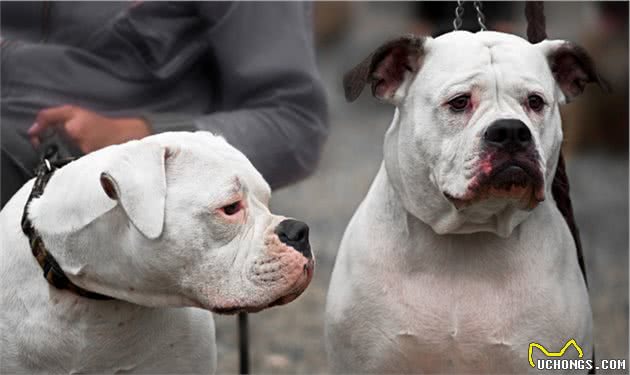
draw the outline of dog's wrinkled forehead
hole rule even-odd
[[[472,33],[463,31],[448,33],[429,41],[426,46],[426,55],[423,68],[420,73],[423,87],[429,92],[439,93],[441,87],[462,82],[484,83],[498,86],[517,85],[527,82],[538,86],[542,90],[550,92],[553,90],[553,78],[549,70],[547,58],[543,54],[540,49],[519,37],[503,33],[489,32]]]
[[[187,174],[191,173],[195,175],[195,180],[203,179],[208,181],[227,182],[231,183],[234,181],[256,195],[268,197],[271,189],[262,176],[242,152],[233,147],[223,138],[204,131],[199,131],[194,133],[182,132],[163,133],[145,139],[149,141],[156,141],[167,148],[167,157],[172,158],[169,168],[168,178],[175,178],[180,174]]]
[[[454,31],[434,39],[412,35],[404,36],[384,43],[357,65],[346,73],[343,80],[345,97],[349,101],[354,101],[359,97],[364,87],[369,84],[375,97],[383,101],[399,106],[410,96],[415,98],[433,94],[451,80],[469,81],[479,75],[488,89],[505,87],[532,86],[524,88],[553,93],[553,97],[561,104],[581,94],[588,83],[598,83],[603,90],[608,91],[608,84],[599,75],[592,60],[583,48],[564,40],[545,40],[534,45],[517,36],[487,31],[472,33],[464,31]],[[507,93],[516,96],[523,93]],[[412,91],[417,95],[408,95]]]

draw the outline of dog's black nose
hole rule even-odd
[[[275,231],[281,242],[292,247],[302,254],[307,258],[312,258],[309,240],[309,227],[304,222],[288,219],[281,222],[276,226]]]
[[[532,141],[532,135],[529,129],[522,121],[515,119],[500,119],[491,124],[484,133],[484,140],[486,144],[509,150],[513,149],[515,150],[524,149],[531,145]]]

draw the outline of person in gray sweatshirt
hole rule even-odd
[[[316,65],[311,24],[311,4],[298,2],[17,2],[2,1],[1,5],[1,185],[2,205],[31,177],[41,155],[51,144],[57,147],[61,156],[77,156],[111,145],[159,132],[205,130],[221,135],[245,154],[275,189],[302,179],[314,171],[328,132],[326,100]]]

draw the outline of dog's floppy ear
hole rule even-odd
[[[415,73],[419,70],[424,52],[425,37],[406,36],[387,42],[378,48],[358,65],[345,74],[343,81],[346,100],[352,102],[358,98],[367,82],[371,84],[372,92],[375,97],[388,102],[396,102],[395,94],[398,89],[405,79],[408,73]]]
[[[137,141],[132,141],[125,144],[112,146],[84,156],[62,168],[54,172],[41,197],[34,199],[28,207],[29,215],[36,229],[41,233],[47,235],[66,235],[80,230],[115,207],[120,203],[129,218],[137,228],[149,238],[157,238],[160,234],[163,226],[166,187],[164,165],[164,157],[168,155],[168,150],[156,144]]]
[[[537,44],[547,58],[552,72],[557,83],[564,94],[567,102],[581,94],[588,83],[597,83],[604,91],[609,92],[610,88],[609,84],[598,74],[593,61],[585,49],[570,42],[559,40],[546,40]]]
[[[159,144],[144,142],[135,142],[135,144],[125,144],[126,150],[115,158],[106,169],[101,172],[100,179],[101,186],[109,198],[118,202],[124,210],[129,219],[140,232],[150,239],[154,239],[160,236],[162,232],[165,212],[166,189],[165,160],[168,155],[167,149]]]

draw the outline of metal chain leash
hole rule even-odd
[[[481,31],[487,31],[487,28],[485,24],[485,16],[482,11],[483,6],[481,1],[474,1],[474,3],[473,3],[477,13],[477,18]]]
[[[453,21],[453,26],[454,30],[458,30],[461,28],[463,21],[464,9],[463,0],[457,0],[457,6],[455,10],[455,18]],[[480,27],[481,31],[487,31],[485,16],[482,10],[483,6],[481,1],[474,1],[473,4],[477,14],[477,20]]]
[[[453,20],[453,24],[454,30],[458,30],[461,28],[462,24],[462,19],[464,12],[463,0],[457,0],[457,6],[455,10],[455,19]]]

